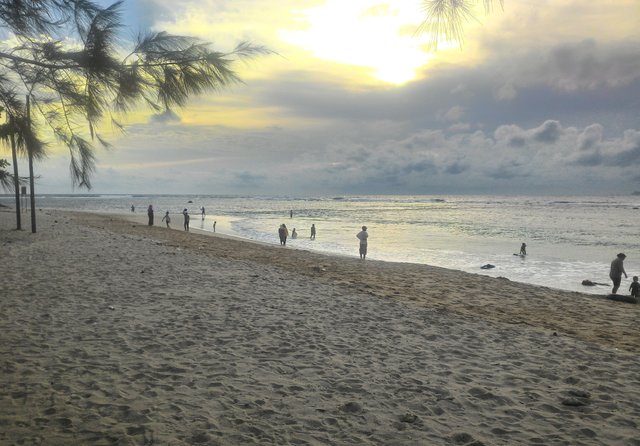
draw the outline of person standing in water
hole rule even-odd
[[[285,224],[281,224],[278,231],[280,242],[282,246],[286,246],[286,242],[288,235],[288,229],[287,229]]]
[[[526,243],[522,243],[520,250],[520,254],[521,256],[525,256],[527,255],[526,248]]]
[[[217,221],[214,221],[213,224],[213,231],[215,234],[216,230],[216,227]]]
[[[204,206],[202,207],[201,208],[201,216],[204,221],[205,215],[205,210]]]
[[[316,236],[316,229],[315,224],[312,224],[311,229],[310,238],[311,240],[315,240]]]
[[[367,253],[367,241],[368,237],[367,228],[366,226],[362,226],[361,231],[356,236],[360,241],[359,249],[360,259],[365,260]]]
[[[626,272],[624,269],[623,263],[626,257],[625,253],[619,253],[615,259],[611,262],[610,277],[613,282],[612,294],[616,294],[621,282],[622,273],[626,278],[628,277]]]
[[[154,211],[152,206],[151,203],[148,207],[148,225],[151,226],[154,224]]]

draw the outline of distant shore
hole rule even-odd
[[[609,301],[599,296],[558,290],[424,265],[381,262],[334,256],[192,231],[148,225],[143,214],[119,216],[49,210],[38,212],[38,234],[15,230],[14,214],[5,209],[0,210],[0,245],[3,251],[0,326],[3,366],[0,394],[0,442],[36,444],[372,444],[621,444],[638,440],[637,425],[640,412],[640,354],[639,306]]]

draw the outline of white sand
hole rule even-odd
[[[355,249],[353,260],[324,255],[132,223],[120,218],[49,211],[38,212],[38,234],[30,234],[28,217],[23,218],[24,231],[15,231],[14,214],[0,210],[0,444],[66,445],[357,445],[640,445],[640,306],[609,301],[590,295],[560,291],[426,266],[359,261]]]

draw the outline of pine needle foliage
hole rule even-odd
[[[11,164],[5,159],[0,159],[0,188],[9,191],[13,191],[14,187],[14,183],[13,176],[5,169]]]
[[[139,35],[133,42],[121,41],[123,2],[119,1],[106,8],[88,0],[0,0],[0,27],[14,35],[19,43],[9,49],[0,42],[0,103],[8,115],[21,119],[25,116],[25,94],[31,97],[31,113],[38,115],[47,129],[70,150],[70,174],[74,185],[91,189],[91,174],[95,171],[96,145],[108,146],[106,139],[98,133],[99,123],[109,117],[116,128],[123,128],[113,113],[126,113],[140,105],[146,105],[157,113],[185,106],[190,96],[219,91],[241,80],[231,66],[235,61],[271,53],[268,49],[245,42],[240,43],[235,50],[226,53],[214,51],[209,44],[195,38],[156,32]]]
[[[438,44],[444,41],[456,41],[461,47],[464,42],[464,27],[466,23],[472,20],[477,20],[474,12],[479,1],[475,0],[423,0],[423,8],[426,18],[418,28],[417,33],[428,33],[430,40],[430,45],[433,50],[438,50]],[[501,9],[503,6],[503,0],[482,0],[485,12],[488,13],[493,12],[495,3],[499,3]]]

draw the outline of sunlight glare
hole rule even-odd
[[[309,51],[317,58],[349,65],[370,68],[374,77],[382,81],[395,84],[402,84],[415,78],[417,70],[433,56],[423,50],[428,39],[426,35],[414,35],[424,14],[419,0],[402,0],[391,2],[371,0],[327,0],[325,4],[319,7],[299,11],[300,20],[304,25],[299,30],[280,30],[280,36],[284,41]]]

